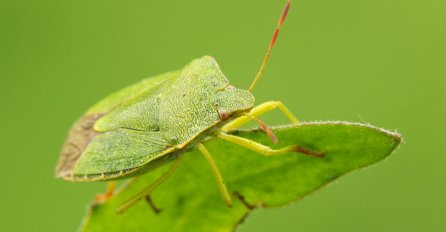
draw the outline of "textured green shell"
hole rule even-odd
[[[89,181],[113,179],[149,171],[164,163],[176,158],[187,149],[194,147],[200,141],[211,135],[227,121],[220,120],[219,111],[224,111],[235,117],[240,113],[248,110],[254,106],[254,98],[251,93],[231,86],[216,62],[212,57],[206,56],[192,62],[180,71],[171,72],[143,80],[135,84],[115,93],[104,99],[88,110],[86,114],[77,121],[70,131],[61,153],[56,170],[56,176],[75,181]]]

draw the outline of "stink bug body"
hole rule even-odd
[[[149,193],[172,173],[180,162],[182,154],[187,150],[198,148],[209,162],[211,166],[223,198],[228,205],[232,204],[230,195],[227,190],[222,177],[211,155],[201,142],[208,137],[218,137],[245,147],[265,155],[276,155],[293,152],[298,152],[319,157],[321,153],[313,152],[296,145],[274,150],[264,145],[227,133],[252,120],[256,120],[273,141],[277,140],[272,132],[256,117],[278,107],[294,124],[298,121],[281,102],[267,102],[254,107],[255,99],[251,92],[266,64],[290,5],[288,1],[274,33],[267,53],[260,69],[249,90],[238,89],[230,85],[228,79],[224,76],[215,60],[211,57],[207,56],[195,60],[181,70],[167,73],[141,81],[106,98],[94,106],[74,124],[63,147],[55,175],[71,181],[88,181],[111,180],[130,177],[148,172],[163,164],[176,160],[169,170],[157,181],[119,208],[117,212],[122,212],[142,198],[148,199]]]

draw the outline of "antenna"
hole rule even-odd
[[[265,55],[261,66],[255,78],[251,84],[248,90],[250,92],[251,92],[259,78],[263,72],[267,64],[272,50],[274,46],[278,36],[280,28],[284,21],[287,15],[289,8],[290,8],[291,0],[287,0],[287,2],[284,9],[282,14],[278,22],[278,24],[274,31],[273,35],[270,42],[269,47]]]

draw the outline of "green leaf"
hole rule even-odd
[[[294,153],[272,157],[266,157],[241,147],[219,139],[212,139],[204,144],[212,154],[226,182],[229,191],[243,196],[245,202],[256,208],[260,206],[267,207],[284,205],[298,200],[344,174],[356,169],[376,163],[391,154],[401,142],[401,137],[397,134],[367,125],[338,122],[322,122],[320,123],[304,123],[297,126],[286,126],[272,128],[280,142],[276,145],[272,145],[270,140],[261,130],[238,131],[234,134],[278,148],[283,146],[297,144],[314,151],[325,152],[325,158],[317,158]],[[233,231],[251,210],[237,196],[233,195],[234,206],[230,208],[223,203],[210,168],[205,159],[196,149],[195,150],[184,154],[183,162],[177,171],[151,195],[156,206],[162,209],[161,214],[155,214],[145,202],[140,202],[122,215],[115,214],[115,208],[151,183],[167,169],[169,165],[139,177],[125,185],[113,198],[101,205],[91,206],[82,226],[82,231],[163,231],[184,232]]]

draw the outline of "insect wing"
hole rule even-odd
[[[74,179],[80,179],[84,178],[93,179],[104,179],[113,178],[131,171],[135,168],[143,165],[163,154],[168,153],[167,144],[160,134],[160,132],[154,132],[138,131],[127,129],[118,129],[102,133],[94,137],[82,154],[72,171]]]
[[[114,167],[121,167],[125,165],[122,161],[119,165],[105,164],[96,170],[91,166],[96,165],[97,160],[103,160],[106,155],[107,149],[102,152],[104,154],[88,155],[91,158],[95,157],[96,160],[83,159],[82,163],[83,167],[75,167],[86,149],[92,142],[109,141],[104,144],[112,144],[111,139],[116,138],[117,135],[122,135],[126,133],[134,136],[129,138],[139,137],[131,131],[122,131],[111,133],[107,135],[102,135],[96,138],[100,134],[94,128],[97,121],[105,117],[109,114],[117,114],[115,113],[110,113],[122,106],[127,106],[138,101],[138,99],[149,96],[152,90],[158,87],[168,80],[178,77],[180,71],[174,71],[151,78],[145,79],[135,84],[125,88],[105,98],[88,110],[86,114],[79,119],[73,126],[70,131],[62,149],[56,170],[56,177],[66,177],[78,174],[99,174],[104,172],[107,166],[112,168],[108,171],[114,171]],[[156,139],[154,143],[146,154],[150,154],[158,146]],[[124,145],[123,141],[128,141],[126,146],[131,145],[129,139],[121,139],[120,145]],[[106,123],[101,123],[105,129],[107,127],[112,128],[117,125],[110,125]],[[99,144],[92,147],[91,151],[100,152],[97,148]],[[82,173],[75,173],[75,169],[84,172]],[[114,158],[119,157],[118,150]],[[125,120],[121,120],[121,124],[125,124]],[[133,142],[137,144],[141,142],[137,140]],[[87,169],[94,173],[86,173]],[[134,152],[138,149],[136,145]],[[149,107],[146,102],[145,107]],[[137,154],[135,157],[139,157]]]

